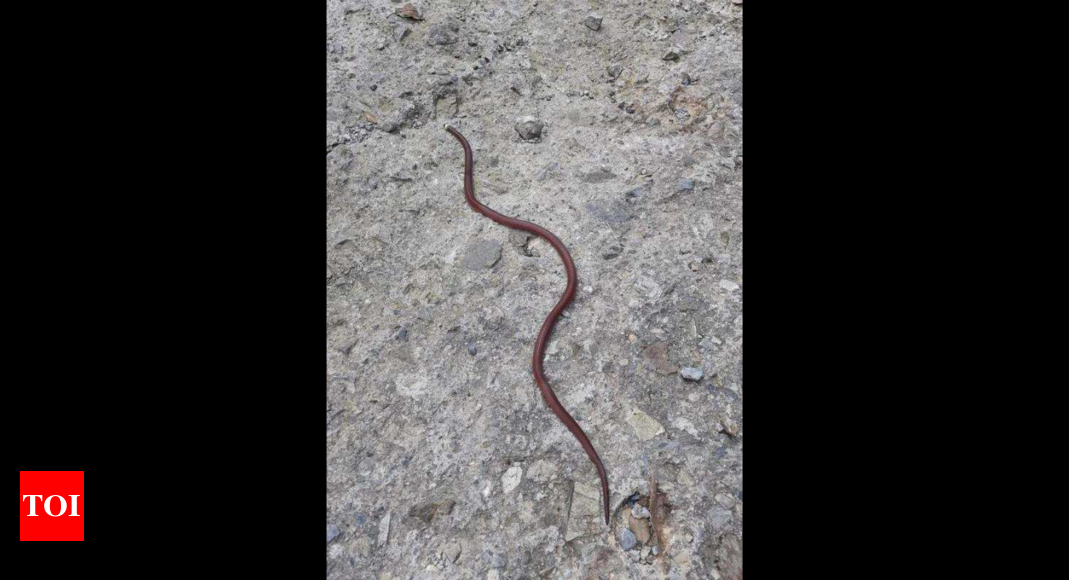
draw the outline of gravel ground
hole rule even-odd
[[[425,1],[416,4],[327,0],[327,571],[332,578],[742,578],[742,5],[729,0],[701,2]],[[610,477],[612,525],[600,522],[598,476],[579,444],[542,401],[529,369],[536,331],[565,288],[564,268],[548,243],[507,229],[473,212],[463,200],[463,151],[442,124],[455,125],[474,145],[476,196],[500,213],[539,223],[561,237],[577,263],[580,290],[553,335],[545,364],[550,383],[599,451]]]

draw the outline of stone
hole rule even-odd
[[[632,409],[628,416],[627,420],[639,438],[644,441],[652,439],[663,433],[664,429],[660,423],[639,409]]]
[[[606,246],[601,250],[601,257],[604,259],[612,259],[620,255],[623,251],[622,246],[618,243],[613,242]]]
[[[452,511],[455,504],[455,500],[449,499],[439,503],[431,502],[415,506],[409,510],[408,516],[419,520],[426,524],[431,523],[434,518],[441,516],[449,515]]]
[[[380,522],[379,525],[377,540],[377,544],[381,547],[387,544],[389,537],[391,517],[391,513],[387,512]]]
[[[625,551],[631,550],[633,548],[637,545],[637,537],[628,529],[624,529],[620,531],[619,538],[620,548]]]
[[[358,342],[358,339],[354,338],[346,342],[342,344],[344,345],[338,350],[343,354],[348,355],[350,354],[352,350]]]
[[[723,426],[723,432],[727,433],[730,437],[736,437],[739,432],[739,428],[737,422],[733,419],[729,417],[724,417],[721,422]]]
[[[476,271],[493,267],[501,257],[501,244],[493,240],[481,239],[468,248],[462,260],[461,264],[464,268]]]
[[[334,539],[340,535],[340,532],[338,528],[335,524],[328,524],[327,529],[327,543],[331,542]]]
[[[592,31],[599,31],[603,20],[601,16],[595,15],[590,15],[583,20],[583,24]]]
[[[453,21],[449,21],[442,24],[433,25],[428,28],[427,43],[433,46],[442,46],[456,44],[459,31],[459,24]]]
[[[740,288],[738,284],[732,281],[728,280],[721,280],[719,283],[719,287],[729,292],[737,291]]]
[[[401,17],[407,19],[417,21],[423,20],[418,11],[412,4],[407,4],[396,11],[396,14]]]
[[[519,118],[514,127],[522,140],[533,142],[540,142],[545,123],[531,116]]]
[[[668,356],[668,346],[666,342],[656,342],[649,345],[644,349],[643,354],[647,362],[647,367],[661,375],[671,375],[677,373],[678,367],[669,361]]]
[[[419,108],[416,104],[409,101],[403,101],[396,110],[389,114],[383,122],[377,126],[379,129],[387,133],[393,133],[406,126],[418,116]]]
[[[458,542],[453,542],[449,544],[442,550],[443,556],[447,562],[454,563],[458,560],[462,552],[462,545]]]
[[[502,482],[503,492],[506,494],[510,492],[518,486],[522,478],[523,469],[519,466],[511,466],[502,477]]]
[[[637,518],[630,514],[628,516],[628,528],[635,536],[639,544],[646,544],[651,539],[651,532],[649,522],[649,520]]]
[[[677,417],[672,422],[672,426],[695,437],[699,437],[700,433],[691,421],[684,417]]]
[[[676,188],[676,192],[683,193],[693,191],[695,184],[694,179],[682,179],[677,183]]]
[[[680,374],[683,379],[690,381],[699,381],[703,378],[704,374],[703,369],[696,367],[684,367],[680,370]]]
[[[636,503],[631,507],[631,513],[635,518],[642,519],[647,519],[650,517],[650,513],[648,509],[640,504]]]

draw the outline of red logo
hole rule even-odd
[[[20,529],[20,541],[84,541],[84,471],[20,471],[20,494],[21,506]]]

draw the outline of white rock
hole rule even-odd
[[[521,467],[517,466],[511,466],[502,477],[503,493],[507,494],[518,486],[522,478],[523,471]]]
[[[654,419],[639,409],[633,409],[627,419],[629,423],[641,440],[649,440],[663,433],[664,429],[662,425]]]
[[[691,421],[682,417],[677,417],[672,422],[672,426],[685,432],[695,437],[699,437],[699,432]]]
[[[391,514],[388,512],[380,522],[377,541],[379,546],[383,546],[388,542],[390,527]]]
[[[680,369],[680,374],[683,379],[690,381],[700,381],[704,377],[704,373],[702,369],[698,367],[684,367]]]

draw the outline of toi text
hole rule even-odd
[[[43,501],[45,513],[52,517],[58,517],[63,515],[67,510],[67,501],[64,496],[56,495],[52,495]],[[22,502],[29,498],[30,502],[30,512],[28,517],[34,517],[40,515],[36,513],[36,499],[43,498],[43,495],[22,495]],[[77,512],[78,508],[78,499],[79,495],[71,495],[71,512],[68,517],[81,517]],[[53,513],[51,507],[51,500],[59,498],[61,507],[58,514]]]

